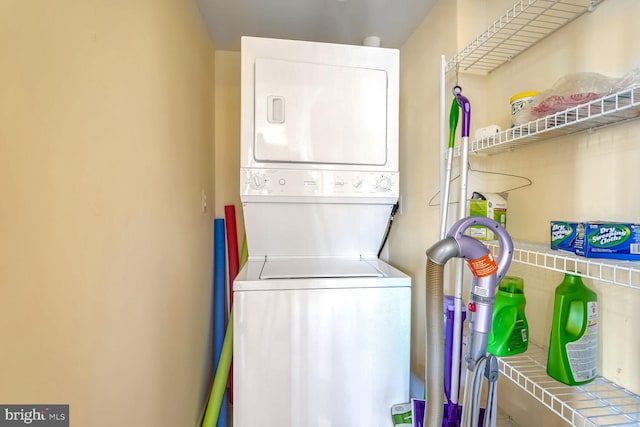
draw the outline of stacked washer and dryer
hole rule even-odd
[[[348,427],[352,426],[391,427],[390,406],[409,400],[411,278],[377,258],[393,209],[399,198],[398,140],[399,52],[393,49],[244,37],[241,49],[241,195],[249,255],[248,261],[234,282],[234,425],[238,427]]]

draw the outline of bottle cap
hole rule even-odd
[[[516,294],[524,294],[524,282],[522,278],[514,276],[506,276],[499,282],[499,290],[505,292]]]

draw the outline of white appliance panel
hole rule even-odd
[[[249,257],[298,257],[323,256],[376,257],[382,242],[391,211],[393,205],[376,204],[307,203],[290,203],[243,203],[243,208]]]
[[[256,201],[254,202],[277,201],[286,202],[294,200],[299,201],[334,203],[364,203],[366,199],[370,203],[385,203],[392,204],[397,201],[399,194],[399,174],[395,172],[383,173],[360,171],[353,171],[335,170],[246,168],[241,170],[240,178],[241,198],[243,202]]]
[[[280,427],[284,426],[337,427],[352,426],[391,427],[390,409],[393,404],[407,402],[409,397],[410,287],[376,287],[377,279],[341,279],[341,289],[313,289],[313,280],[295,279],[290,281],[307,283],[310,289],[298,290],[236,292],[234,297],[234,424],[238,427]],[[370,288],[350,288],[352,280],[368,280]]]
[[[382,173],[398,172],[399,51],[394,49],[251,37],[243,37],[241,51],[241,168],[275,168],[370,171]]]
[[[387,74],[384,70],[279,60],[266,58],[255,58],[255,95],[254,157],[257,162],[265,162],[371,165],[382,166],[387,162]]]
[[[383,277],[383,273],[375,267],[375,265],[359,259],[329,258],[302,258],[290,259],[269,259],[265,261],[263,268],[260,274],[260,279],[264,280],[271,279],[317,278],[367,277]]]
[[[345,287],[344,278],[354,279],[347,281],[349,287],[355,288],[370,287],[411,287],[411,278],[389,264],[376,258],[310,257],[250,258],[239,272],[234,283],[234,291],[264,291],[302,289],[332,289]],[[264,278],[265,270],[267,275],[278,276],[285,272],[285,266],[295,263],[301,264],[291,268],[291,271],[304,272],[304,278]],[[329,277],[322,273],[316,276],[312,273],[318,270],[320,266],[325,266],[329,263],[337,264],[328,268],[334,271],[341,270],[342,276],[338,277]]]

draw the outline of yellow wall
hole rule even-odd
[[[0,403],[70,403],[72,426],[195,426],[207,387],[209,341],[212,209],[201,213],[201,190],[213,197],[210,142],[213,136],[213,49],[192,3],[164,0],[33,1],[9,0],[0,5],[0,246]]]
[[[512,5],[512,0],[489,1],[461,0],[454,2],[442,0],[438,4],[401,49],[401,191],[403,203],[402,215],[396,219],[390,242],[390,261],[412,275],[414,282],[412,360],[414,372],[422,373],[424,368],[424,252],[438,237],[438,207],[428,207],[428,201],[438,191],[439,83],[440,54],[449,58],[465,46]],[[640,221],[640,183],[636,168],[640,161],[640,120],[587,133],[556,139],[509,153],[490,157],[472,156],[470,165],[477,170],[523,175],[533,180],[533,185],[509,193],[509,216],[507,228],[515,239],[548,244],[549,221],[554,219]],[[505,128],[510,121],[509,100],[511,95],[527,90],[546,89],[563,75],[580,71],[594,71],[613,76],[620,76],[640,66],[640,44],[631,42],[640,14],[636,0],[604,1],[593,13],[586,15],[485,77],[461,74],[459,82],[472,104],[471,136],[476,128],[496,123]],[[604,376],[640,394],[640,370],[635,357],[640,350],[640,341],[634,327],[640,320],[635,308],[640,302],[640,292],[586,279],[586,284],[598,292],[600,307],[601,345],[601,371]],[[515,264],[508,273],[524,277],[531,341],[542,346],[548,346],[555,286],[562,280],[562,274]],[[540,414],[538,405],[526,395],[510,388],[504,378],[501,382],[507,392],[502,393],[501,403],[521,426],[562,425],[555,415],[532,419],[531,414]],[[455,73],[449,73],[446,88],[452,88]],[[477,172],[472,180],[484,185]],[[451,98],[447,96],[447,115]]]
[[[439,162],[438,143],[438,75],[442,50],[448,46],[448,50],[455,50],[455,26],[441,18],[455,16],[455,2],[442,1],[437,3],[423,22],[403,47],[400,54],[400,168],[401,214],[396,217],[388,243],[391,263],[412,277],[412,370],[417,373],[424,374],[425,340],[425,293],[424,289],[425,271],[425,250],[438,239],[438,209],[428,207],[428,199],[438,191]],[[437,33],[437,40],[428,41],[433,38]]]
[[[239,180],[240,172],[240,53],[229,51],[215,51],[215,120],[216,124],[215,133],[215,151],[216,155],[215,170],[215,217],[224,217],[224,205],[235,205],[239,245],[241,245],[244,234],[244,226],[240,196]]]

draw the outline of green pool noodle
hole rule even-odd
[[[244,237],[242,249],[240,258],[239,263],[241,269],[247,261],[248,259],[248,249],[246,235]]]
[[[233,339],[233,310],[231,310],[221,352],[218,368],[214,380],[211,394],[208,403],[202,427],[215,427],[217,422],[225,390],[227,385],[232,357]]]
[[[201,427],[215,427],[218,419],[224,393],[226,389],[232,359],[233,349],[233,307],[229,317],[222,348],[217,372],[214,378],[212,390],[207,406],[205,416]],[[244,266],[248,259],[248,251],[246,235],[244,236],[243,245],[239,262],[240,268]]]

